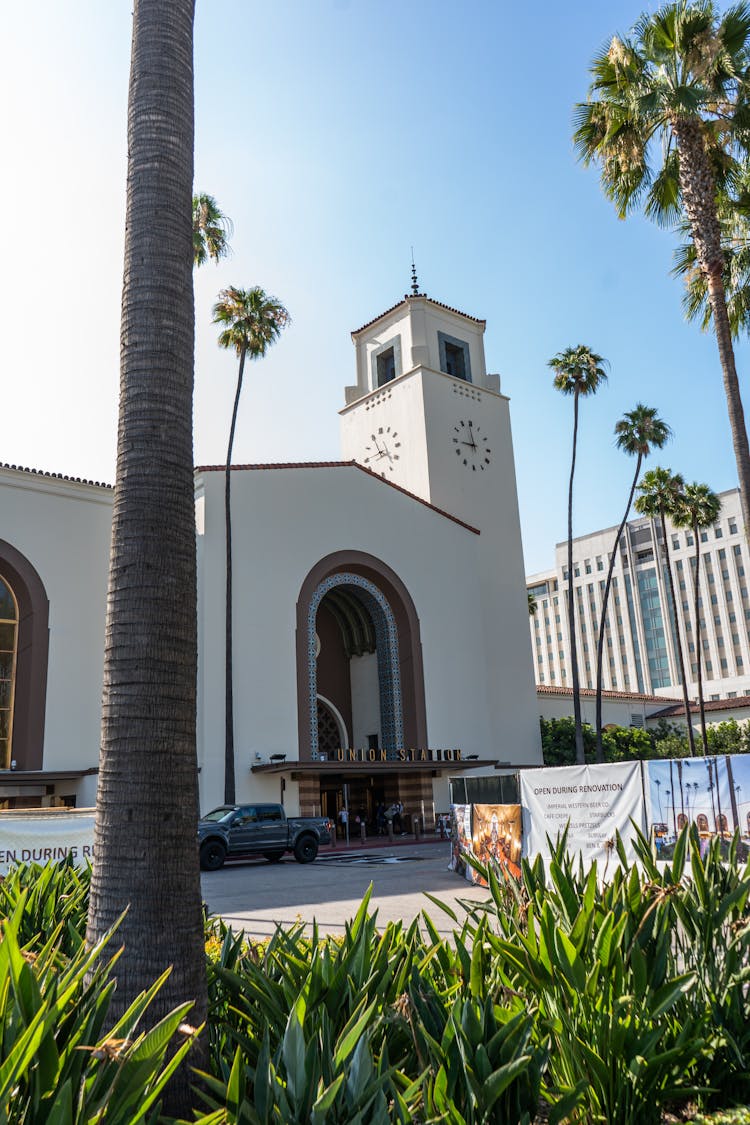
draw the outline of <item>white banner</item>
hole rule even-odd
[[[60,861],[70,856],[77,865],[81,866],[93,859],[94,827],[94,810],[44,813],[30,810],[26,813],[0,814],[0,874],[5,874],[14,863],[33,862],[43,864],[52,861]]]
[[[581,854],[586,865],[596,860],[601,870],[619,862],[611,843],[619,830],[629,859],[634,861],[632,818],[640,828],[645,829],[645,812],[640,761],[612,764],[575,766],[526,770],[520,772],[520,790],[523,818],[524,855],[531,857],[541,853],[546,862],[548,855],[547,836],[554,842],[569,821],[568,850],[575,855]]]

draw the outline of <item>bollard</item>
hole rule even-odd
[[[388,839],[390,844],[393,844],[394,838],[393,827],[393,823],[391,819],[388,819],[386,823],[387,823],[387,833]]]
[[[361,841],[363,845],[366,841],[366,825],[363,820],[360,825],[360,831]]]
[[[416,844],[420,842],[421,832],[421,828],[419,818],[418,816],[413,816],[413,828],[415,840]]]

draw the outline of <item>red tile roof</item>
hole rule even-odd
[[[106,489],[112,489],[113,485],[102,482],[94,481],[79,477],[69,476],[64,474],[45,471],[7,463],[0,463],[0,469],[4,469],[26,474],[35,475],[47,478],[88,485]]]
[[[486,325],[486,320],[465,313],[453,307],[429,297],[425,294],[413,295],[409,294],[405,294],[403,298],[395,303],[395,304],[357,329],[352,332],[352,336],[355,336],[387,316],[406,303],[411,300],[421,298],[425,299],[434,305],[482,325]]]
[[[386,485],[473,533],[479,535],[480,531],[476,528],[444,510],[434,505],[399,485],[386,479],[357,462],[353,461],[250,464],[231,465],[231,471],[261,471],[283,469],[351,468],[355,468],[382,484]],[[207,465],[196,467],[195,472],[225,472],[225,465]]]
[[[671,704],[679,702],[665,697],[646,694],[611,690],[602,690],[602,699],[617,699],[625,701]],[[538,695],[549,695],[572,696],[572,688],[566,687],[537,684],[536,689]],[[580,696],[596,697],[596,690],[589,688],[580,688]]]
[[[739,709],[750,707],[750,695],[736,697],[717,700],[704,700],[704,707],[706,711],[715,711]],[[654,713],[653,717],[668,717],[677,716],[684,713],[684,705],[679,703]],[[691,714],[700,714],[700,708],[697,702],[691,701],[689,707]]]

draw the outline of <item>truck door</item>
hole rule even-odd
[[[232,822],[229,834],[229,849],[231,853],[253,852],[258,850],[259,822],[256,806],[243,806],[238,809]]]
[[[288,846],[288,828],[281,806],[277,805],[257,806],[260,828],[260,833],[263,843],[263,851],[270,851],[284,849]]]

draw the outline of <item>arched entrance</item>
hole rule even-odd
[[[9,699],[12,692],[12,707],[5,710],[9,745],[4,748],[4,769],[14,761],[17,771],[42,769],[49,639],[48,634],[49,603],[42,580],[28,559],[9,543],[0,538],[0,579],[6,590],[10,590],[15,604],[14,651],[11,664],[9,649],[5,652],[7,669],[12,670],[12,676],[4,677],[0,668],[0,680],[4,679]],[[10,637],[12,629],[7,618],[6,639]]]
[[[355,746],[376,747],[389,760],[396,760],[402,747],[427,745],[425,702],[419,621],[410,595],[398,576],[377,557],[354,551],[331,554],[310,571],[301,589],[297,605],[298,708],[300,761],[321,761],[317,703],[320,692],[339,709]]]

